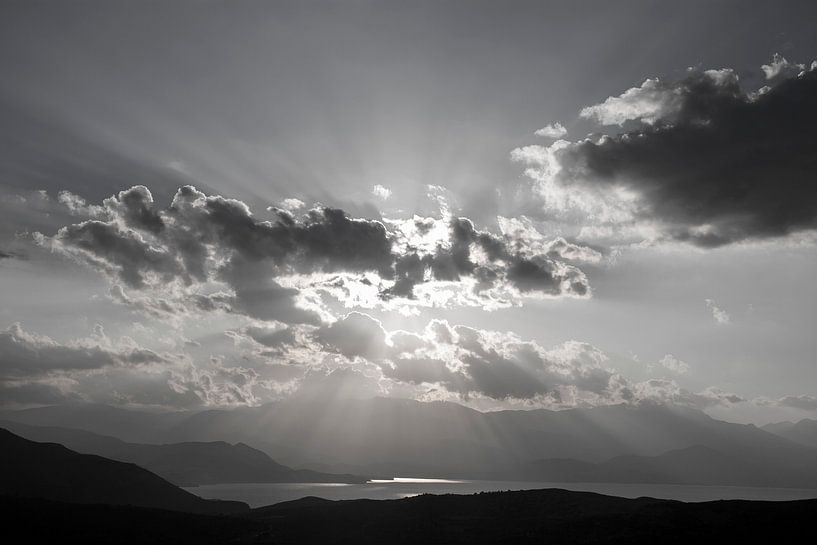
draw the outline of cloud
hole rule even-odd
[[[705,299],[706,306],[707,306],[716,322],[720,325],[727,325],[731,323],[731,317],[728,312],[719,307],[713,299]]]
[[[604,392],[613,373],[603,368],[606,357],[590,345],[571,341],[548,352],[536,343],[523,341],[511,334],[479,330],[463,326],[452,326],[446,321],[432,320],[420,334],[402,331],[386,332],[378,322],[365,314],[351,313],[329,326],[325,326],[316,332],[315,338],[324,350],[335,351],[349,358],[360,357],[377,364],[388,379],[416,385],[433,384],[468,399],[475,395],[500,400],[560,396],[560,389],[571,387],[597,394]]]
[[[687,406],[703,410],[709,408],[720,406],[728,407],[735,404],[746,402],[745,398],[733,393],[724,391],[716,387],[709,387],[696,393],[681,387],[673,380],[661,379],[652,379],[646,381],[625,385],[620,393],[622,397],[632,403],[654,403]]]
[[[657,237],[689,242],[706,248],[752,239],[782,236],[817,227],[817,186],[813,182],[813,151],[817,136],[817,70],[783,70],[790,65],[778,56],[767,69],[773,85],[760,94],[742,91],[736,73],[730,69],[691,71],[680,81],[648,79],[641,85],[581,111],[581,115],[605,125],[623,125],[629,128],[619,133],[570,143],[560,141],[548,147],[531,146],[514,151],[514,158],[529,164],[528,174],[535,179],[547,206],[559,210],[569,206],[582,213],[588,224],[642,225],[655,230]]]
[[[440,282],[455,282],[467,277],[476,281],[474,291],[479,293],[500,285],[507,285],[520,294],[538,293],[545,296],[560,297],[564,296],[583,297],[589,296],[589,284],[583,272],[576,267],[554,259],[557,255],[540,245],[527,244],[524,238],[525,232],[506,233],[500,236],[476,229],[468,218],[451,218],[447,221],[416,217],[396,224],[399,256],[395,263],[396,282],[390,293],[409,297],[413,297],[414,287],[429,278]]]
[[[655,403],[680,404],[702,408],[743,402],[742,397],[711,387],[695,394],[666,379],[634,383],[611,368],[606,353],[587,343],[571,341],[549,348],[506,332],[477,329],[433,319],[420,331],[386,330],[378,320],[359,312],[351,312],[332,323],[296,325],[257,323],[226,333],[239,351],[236,355],[213,355],[195,363],[190,356],[159,353],[139,346],[127,338],[114,343],[98,326],[90,337],[62,343],[25,331],[17,324],[0,335],[1,392],[5,404],[60,403],[75,400],[161,407],[252,406],[291,395],[347,396],[364,397],[375,395],[453,400],[488,408],[521,406],[559,408],[627,403]]]
[[[373,185],[372,194],[376,197],[383,200],[387,200],[392,194],[392,190],[380,184]]]
[[[279,208],[291,212],[304,208],[306,205],[302,200],[295,198],[286,198],[279,203]],[[268,208],[268,211],[273,211],[273,208]]]
[[[258,220],[243,202],[218,196],[209,196],[188,185],[178,190],[169,208],[159,208],[146,186],[135,186],[103,201],[101,217],[61,227],[53,237],[37,236],[42,244],[105,272],[118,287],[111,296],[120,303],[132,304],[155,316],[173,313],[174,309],[219,309],[260,319],[294,323],[317,323],[325,319],[321,296],[332,295],[351,305],[363,291],[369,294],[367,306],[400,304],[410,301],[412,306],[464,304],[491,308],[501,299],[503,304],[526,297],[587,297],[591,294],[586,276],[567,260],[593,259],[592,251],[561,239],[528,244],[524,238],[533,232],[518,230],[504,237],[476,229],[469,219],[452,217],[381,221],[351,218],[342,210],[320,206],[299,216],[280,208],[272,208],[273,220]],[[152,298],[124,291],[159,294]]]
[[[318,330],[315,336],[318,342],[328,349],[333,350],[347,357],[352,358],[359,356],[371,360],[379,360],[387,355],[386,334],[379,322],[364,314],[357,312],[352,312],[341,319]]]
[[[522,339],[511,333],[477,329],[432,319],[421,332],[387,331],[379,321],[363,313],[353,312],[331,324],[315,328],[305,338],[314,361],[326,362],[327,358],[317,354],[337,354],[346,359],[349,365],[363,366],[371,377],[373,369],[379,370],[383,380],[378,381],[378,391],[395,391],[421,398],[457,400],[483,407],[534,406],[557,408],[625,403],[630,404],[653,403],[682,405],[703,409],[745,402],[743,397],[712,386],[696,393],[683,388],[673,380],[655,379],[639,382],[632,381],[609,366],[608,355],[587,342],[569,341],[547,349],[533,341]],[[679,376],[688,370],[688,364],[668,354],[660,362]]]
[[[658,79],[646,79],[641,86],[629,89],[619,96],[607,98],[603,103],[583,108],[580,113],[581,117],[595,120],[602,125],[623,125],[626,121],[635,120],[651,125],[679,111],[683,104],[683,90],[667,84]]]
[[[779,53],[774,53],[771,63],[762,65],[761,68],[767,80],[773,80],[779,77],[795,77],[805,70],[805,64],[791,63]]]
[[[679,375],[686,374],[689,370],[689,365],[685,362],[677,358],[671,354],[667,354],[658,361],[658,365],[671,372]]]
[[[273,388],[265,382],[258,371],[247,366],[231,364],[223,356],[212,356],[210,360],[194,364],[188,355],[154,351],[139,345],[130,338],[110,339],[98,324],[90,336],[60,343],[49,337],[24,330],[18,323],[0,333],[0,405],[54,404],[81,401],[103,403],[183,408],[208,406],[258,405],[260,392],[270,393]]]
[[[554,259],[559,259],[573,262],[598,263],[602,260],[602,253],[590,247],[570,242],[561,237],[550,239],[538,231],[531,220],[523,215],[518,218],[509,218],[498,216],[497,222],[503,235],[508,241],[508,245],[521,254],[526,255],[544,255]]]
[[[772,399],[765,397],[760,397],[753,400],[754,403],[759,406],[771,406],[791,408],[807,411],[817,411],[817,397],[809,395],[802,394],[800,395],[789,395],[783,396],[777,399]]]
[[[25,331],[19,323],[15,323],[4,331],[0,332],[0,371],[4,379],[38,376],[65,371],[85,371],[117,366],[133,366],[168,363],[168,358],[153,351],[130,344],[114,344],[105,336],[101,327],[97,326],[94,336],[65,343],[60,343],[48,337]]]
[[[556,122],[547,125],[535,131],[535,135],[537,136],[554,139],[564,137],[568,132],[566,128],[560,123]]]

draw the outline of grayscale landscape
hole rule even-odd
[[[795,542],[812,533],[817,507],[817,3],[805,0],[508,0],[171,0],[0,0],[0,506],[10,532],[26,543],[213,544],[411,543],[424,544]]]

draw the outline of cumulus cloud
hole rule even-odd
[[[564,237],[548,238],[538,231],[531,220],[523,215],[518,218],[508,218],[499,216],[497,220],[500,230],[514,250],[526,255],[545,255],[551,258],[574,262],[593,263],[599,263],[603,257],[602,253],[588,246],[569,242]]]
[[[604,125],[622,125],[629,128],[620,133],[571,143],[560,141],[549,147],[531,146],[514,151],[514,158],[530,165],[528,172],[540,188],[546,205],[558,210],[569,206],[584,213],[587,224],[610,222],[620,225],[635,224],[656,230],[656,237],[690,242],[707,248],[750,239],[781,236],[817,227],[817,187],[813,182],[813,151],[817,136],[817,71],[776,58],[764,68],[772,86],[759,93],[743,91],[734,70],[692,70],[680,81],[649,79],[639,86],[582,110],[581,115]]]
[[[563,137],[567,134],[567,130],[561,123],[557,122],[547,125],[535,131],[535,135],[537,136],[554,139]]]
[[[713,299],[706,298],[705,303],[707,308],[711,313],[714,320],[720,325],[727,325],[731,323],[731,317],[729,313],[717,305]]]
[[[779,77],[788,77],[797,76],[806,69],[805,64],[795,63],[790,63],[786,58],[776,52],[769,64],[762,65],[761,68],[767,80],[773,80]]]
[[[389,293],[412,297],[415,285],[422,283],[428,278],[445,282],[458,281],[466,277],[476,280],[475,291],[487,291],[494,286],[508,284],[519,293],[536,293],[548,296],[566,296],[583,297],[589,295],[589,284],[583,272],[576,267],[557,260],[540,246],[527,246],[518,232],[500,236],[476,229],[471,221],[465,218],[451,218],[447,221],[416,217],[396,224],[398,235],[396,241],[400,255],[395,262],[396,283]]]
[[[295,198],[286,198],[279,203],[279,208],[290,212],[293,212],[304,208],[306,205],[302,200]],[[268,207],[267,211],[273,211],[275,207]]]
[[[386,332],[378,321],[362,313],[353,312],[334,323],[318,329],[313,337],[322,350],[338,353],[348,358],[362,358],[377,364],[385,377],[397,382],[440,387],[467,400],[475,395],[498,400],[544,398],[561,400],[562,391],[570,389],[591,395],[602,395],[608,388],[613,372],[603,367],[607,357],[590,345],[572,341],[548,351],[534,342],[524,341],[513,334],[479,330],[463,326],[452,326],[447,321],[432,320],[420,334],[401,331]]]
[[[658,361],[657,365],[675,374],[681,375],[686,374],[689,370],[689,365],[685,362],[676,357],[671,354],[667,354]]]
[[[593,255],[590,251],[560,239],[549,243],[526,244],[524,230],[501,236],[478,230],[468,219],[452,217],[381,221],[352,218],[341,210],[319,206],[299,216],[280,208],[271,209],[275,217],[270,222],[257,219],[243,202],[218,196],[208,196],[189,185],[179,189],[169,207],[159,209],[147,187],[135,186],[103,201],[104,216],[63,227],[52,238],[38,236],[43,244],[104,271],[121,287],[112,290],[112,297],[123,304],[133,303],[154,315],[171,314],[174,307],[227,310],[263,320],[275,320],[291,323],[317,323],[325,319],[320,294],[330,294],[348,302],[360,297],[350,292],[366,292],[371,300],[367,306],[410,299],[413,305],[466,304],[490,308],[499,298],[504,301],[533,296],[556,297],[589,297],[589,283],[580,269],[565,262]],[[154,300],[125,291],[162,294]],[[338,283],[355,287],[345,291]]]
[[[688,405],[703,408],[742,402],[741,397],[711,387],[699,393],[688,392],[669,379],[633,382],[610,367],[606,353],[589,344],[572,340],[550,348],[510,333],[477,329],[433,319],[420,331],[386,330],[378,320],[359,312],[351,312],[335,321],[318,325],[259,322],[228,332],[241,356],[214,355],[197,362],[189,356],[160,353],[141,347],[131,340],[111,341],[99,327],[87,338],[62,343],[25,331],[17,324],[0,335],[1,393],[5,404],[56,403],[79,400],[118,404],[177,407],[256,405],[290,395],[327,395],[367,397],[374,395],[454,400],[484,407],[534,406],[556,408],[644,402]],[[230,361],[240,357],[240,365]]]
[[[606,353],[587,343],[569,341],[548,349],[510,333],[475,329],[441,320],[431,320],[422,331],[385,330],[379,321],[363,313],[353,312],[332,323],[315,328],[300,338],[299,343],[306,343],[305,351],[324,368],[328,355],[335,354],[344,358],[347,364],[334,363],[336,369],[364,369],[380,393],[396,392],[420,398],[457,400],[482,406],[541,406],[553,408],[648,402],[689,405],[701,408],[744,401],[741,397],[712,388],[696,393],[685,390],[672,381],[660,380],[634,383],[611,368]],[[273,336],[276,345],[282,337],[278,330]],[[287,349],[299,350],[292,344],[287,344]]]
[[[638,120],[650,125],[675,113],[680,109],[683,103],[682,91],[657,79],[646,79],[639,88],[634,87],[615,97],[608,97],[603,103],[583,108],[580,113],[581,117],[594,119],[602,125],[621,125],[630,120]]]
[[[373,185],[372,194],[376,197],[383,200],[387,200],[392,194],[392,190],[380,184]]]

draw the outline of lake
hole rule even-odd
[[[252,507],[258,507],[309,496],[316,496],[332,500],[357,499],[397,499],[423,494],[472,494],[477,492],[557,488],[578,491],[585,491],[628,498],[647,497],[695,502],[725,499],[737,499],[778,501],[817,498],[817,489],[773,488],[652,484],[580,483],[498,481],[397,478],[393,480],[377,480],[362,484],[322,483],[248,483],[208,485],[184,488],[190,492],[205,498],[244,501]]]

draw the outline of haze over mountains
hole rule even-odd
[[[322,543],[539,543],[545,535],[549,543],[698,543],[737,540],[792,540],[809,532],[817,500],[778,502],[725,501],[692,503],[647,498],[629,499],[555,489],[483,493],[471,495],[424,495],[398,500],[360,500],[332,501],[310,497],[251,510],[241,502],[203,500],[133,464],[74,452],[58,444],[33,442],[0,429],[0,507],[16,530],[24,531],[29,542],[60,542],[144,544],[151,543],[317,544]],[[63,433],[67,439],[83,435],[60,428],[39,428],[23,425],[31,433]],[[113,445],[117,440],[94,435],[85,439]]]
[[[180,486],[188,486],[223,483],[317,482],[364,482],[366,478],[349,475],[328,474],[304,469],[293,469],[277,463],[264,453],[243,443],[232,445],[222,441],[161,444],[136,444],[78,429],[30,425],[7,421],[0,421],[0,426],[32,441],[59,443],[77,452],[97,455],[116,460],[135,463]]]
[[[286,471],[263,454],[288,465],[342,474],[527,480],[536,481],[630,482],[802,487],[817,487],[817,448],[753,426],[722,422],[695,410],[664,406],[612,406],[589,409],[480,412],[452,403],[430,403],[382,398],[337,400],[323,403],[293,399],[260,407],[190,413],[156,413],[90,405],[41,408],[2,413],[5,420],[52,429],[9,425],[21,434],[42,439],[62,440],[84,451],[137,462],[176,482],[245,482],[266,471],[270,481],[285,479]],[[177,474],[172,459],[185,460],[191,448],[217,459],[232,460],[235,466],[214,477],[193,465]],[[116,440],[52,428],[56,427],[77,429],[143,443],[185,443],[173,445],[128,445]],[[301,473],[303,480],[323,479],[321,475]]]
[[[762,429],[804,445],[817,448],[817,420],[809,419],[803,419],[797,422],[784,422],[769,424],[762,427]]]

